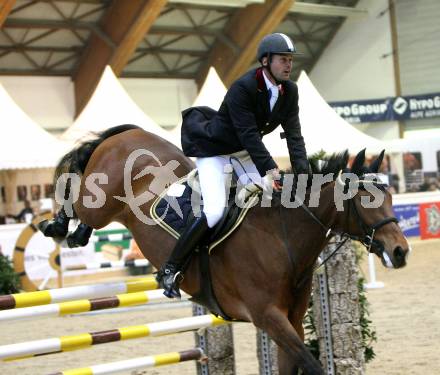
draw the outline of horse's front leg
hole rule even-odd
[[[280,347],[278,347],[278,362],[279,374],[299,375],[299,368],[296,363],[294,363],[289,355]],[[289,314],[289,320],[302,342],[304,342],[304,329],[302,323],[302,318],[300,319],[297,318],[296,314]]]
[[[282,348],[278,346],[278,364],[279,374],[299,375],[299,367],[293,363],[291,358],[290,357]]]
[[[294,302],[289,312],[288,317],[289,320],[294,329],[303,343],[305,338],[303,323],[303,320],[308,308],[312,286],[312,275],[309,276],[311,277],[304,279],[307,280],[299,291],[294,292],[291,298]],[[292,363],[291,359],[287,353],[279,347],[278,350],[278,365],[281,373],[296,375],[299,373],[299,368],[296,363]]]
[[[266,331],[269,335],[282,350],[280,354],[281,363],[279,363],[279,375],[293,375],[297,367],[303,370],[304,374],[309,375],[324,375],[321,365],[312,355],[304,344],[301,337],[292,325],[288,318],[287,313],[276,306],[270,306],[258,317],[254,317],[253,322],[257,327]]]

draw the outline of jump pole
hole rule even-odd
[[[124,327],[124,328],[65,336],[58,338],[52,338],[25,342],[0,346],[0,360],[6,361],[17,360],[42,355],[51,354],[74,350],[83,349],[95,345],[144,337],[153,336],[151,337],[197,330],[200,329],[224,324],[229,322],[209,314],[198,316],[178,319],[141,325]]]
[[[203,352],[200,348],[197,348],[188,350],[143,357],[121,361],[97,365],[54,373],[50,375],[101,375],[114,374],[123,371],[127,371],[161,366],[166,365],[174,364],[187,361],[194,360],[204,361],[206,358]]]
[[[150,265],[149,261],[145,259],[134,259],[132,260],[126,260],[103,262],[91,262],[83,264],[74,265],[63,267],[63,272],[69,271],[88,270],[100,269],[113,268],[138,267],[144,267]]]
[[[0,310],[19,308],[33,306],[44,305],[54,303],[76,300],[86,298],[96,298],[109,296],[125,293],[129,293],[157,289],[158,284],[152,276],[148,278],[141,278],[123,282],[95,284],[40,291],[15,294],[0,296]]]
[[[130,293],[107,297],[70,301],[54,304],[35,306],[0,311],[0,323],[22,320],[33,319],[47,317],[56,317],[81,313],[100,310],[118,308],[130,306],[141,305],[153,302],[160,302],[169,301],[169,298],[165,297],[161,288],[156,290]],[[183,293],[182,297],[187,299],[188,295]]]

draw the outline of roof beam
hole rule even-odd
[[[222,29],[209,28],[202,26],[198,26],[197,28],[193,27],[183,26],[153,26],[150,31],[150,34],[156,34],[179,35],[197,35],[201,33],[204,35],[217,36],[222,33]]]
[[[81,3],[98,4],[105,4],[110,3],[113,1],[111,0],[81,0]],[[71,2],[76,3],[79,1],[77,0],[63,0],[63,2]],[[51,2],[54,0],[38,0],[41,2]]]
[[[67,29],[71,30],[76,29],[80,29],[91,30],[96,27],[94,23],[74,20],[56,20],[44,19],[22,18],[14,18],[12,19],[8,19],[5,24],[8,28],[32,28],[55,29]]]
[[[259,42],[263,36],[273,31],[284,18],[293,5],[294,0],[266,0],[264,4],[251,4],[244,8],[237,10],[224,32],[233,43],[239,47],[239,52],[235,51],[218,38],[212,48],[208,59],[196,78],[197,83],[200,88],[202,85],[210,66],[214,66],[225,85],[229,87],[231,83],[248,69],[250,65],[255,59],[257,47]]]
[[[261,4],[264,3],[264,0],[211,0],[209,3],[211,7],[243,7],[253,3],[257,3]],[[169,0],[170,3],[179,3],[193,5],[200,5],[205,6],[208,2],[205,0]]]
[[[99,36],[92,35],[74,74],[76,110],[76,115],[78,115],[90,98],[97,85],[106,65],[110,65],[117,76],[119,76],[139,44],[154,22],[160,14],[163,8],[166,4],[168,0],[132,0],[128,1],[116,1],[112,3],[103,19],[101,30],[112,42],[114,46],[109,45]]]
[[[7,69],[1,69],[0,67],[0,75],[12,76],[69,76],[71,72],[70,70],[53,70],[44,68],[36,70],[26,69],[11,69],[5,68]]]
[[[348,17],[355,16],[360,17],[368,15],[368,10],[364,9],[358,9],[351,7],[329,5],[323,4],[309,3],[300,1],[296,1],[290,10],[291,12],[296,13],[327,16],[334,17]]]
[[[62,47],[40,46],[35,46],[18,43],[11,45],[0,45],[0,51],[17,52],[55,52],[53,53],[60,52],[73,52],[78,53],[81,51],[81,47],[76,46],[68,47]]]
[[[0,3],[0,26],[1,28],[3,24],[15,4],[16,0],[5,0]]]
[[[167,79],[171,78],[178,79],[194,79],[194,74],[190,73],[185,73],[179,72],[171,73],[173,74],[162,72],[155,72],[133,71],[129,71],[121,74],[121,77],[126,78],[163,78]]]

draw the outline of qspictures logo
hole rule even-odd
[[[109,197],[125,203],[140,221],[151,226],[157,223],[144,213],[145,205],[161,195],[167,202],[167,207],[161,218],[165,217],[170,206],[182,219],[182,210],[173,195],[162,194],[167,187],[174,187],[173,191],[181,191],[177,183],[179,179],[175,172],[180,165],[179,161],[171,160],[164,165],[154,153],[145,149],[137,149],[131,153],[125,161],[123,173],[123,182],[120,190],[124,192],[123,196],[116,195]],[[369,193],[360,197],[360,204],[365,208],[377,208],[382,205],[385,197],[384,193],[377,185],[383,185],[378,175],[373,174],[360,177],[352,173],[342,173],[336,176],[332,173],[324,174],[317,173],[312,175],[304,174],[296,176],[292,174],[285,174],[280,197],[282,206],[289,208],[301,207],[306,200],[306,192],[309,188],[310,195],[307,201],[307,207],[319,207],[322,188],[328,183],[335,181],[333,192],[333,201],[337,211],[344,211],[344,201],[352,199],[358,192],[361,187]],[[55,198],[58,204],[63,206],[68,217],[74,217],[73,204],[80,199],[84,207],[98,209],[104,207],[108,198],[104,187],[109,184],[111,177],[120,180],[120,176],[109,176],[104,173],[92,173],[86,177],[73,173],[64,173],[59,178],[56,185]],[[241,170],[235,170],[240,181],[242,174],[252,181],[261,181],[254,184],[263,192],[260,202],[262,207],[271,207],[274,190],[273,183],[266,183],[263,177]],[[194,214],[201,212],[199,194],[193,190],[191,198],[191,204]],[[141,157],[146,157],[153,161],[135,174],[134,169],[135,163]],[[235,194],[235,203],[240,206],[240,191],[246,189],[247,185],[238,185]],[[225,187],[228,197],[232,187],[231,183],[232,179],[225,176]],[[140,189],[138,180],[147,176],[148,180],[141,182],[146,185]],[[80,198],[80,186],[83,181],[85,186],[83,194]],[[222,202],[226,208],[228,201]],[[202,192],[202,196],[210,191]]]

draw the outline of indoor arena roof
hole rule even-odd
[[[290,36],[303,54],[296,57],[292,78],[296,79],[301,70],[310,71],[343,22],[348,17],[361,17],[366,14],[365,10],[354,8],[359,0],[309,0],[305,1],[277,0],[141,0],[134,1],[108,0],[61,1],[53,0],[36,1],[19,0],[5,0],[0,8],[0,75],[36,75],[71,76],[75,84],[75,93],[78,111],[84,106],[97,84],[106,65],[110,65],[117,76],[125,77],[150,78],[189,78],[202,84],[210,66],[214,66],[227,86],[255,63],[255,50],[262,36],[271,32],[283,32]]]

